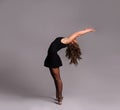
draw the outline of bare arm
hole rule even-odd
[[[65,43],[63,44],[68,44],[73,42],[76,41],[76,38],[81,36],[89,32],[94,32],[95,30],[91,28],[87,28],[87,29],[82,30],[74,33],[71,35],[67,37],[63,38],[61,42]]]

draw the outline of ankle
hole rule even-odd
[[[56,98],[58,101],[62,101],[63,99],[63,97],[58,97]]]

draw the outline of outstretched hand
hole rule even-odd
[[[86,28],[85,31],[88,32],[95,32],[96,30],[92,28]]]

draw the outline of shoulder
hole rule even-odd
[[[63,37],[61,40],[62,43],[65,44],[69,44],[70,42],[69,43],[69,38],[67,37]]]

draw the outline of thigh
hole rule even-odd
[[[58,68],[49,68],[52,76],[56,79],[61,79],[60,74],[60,69]]]

